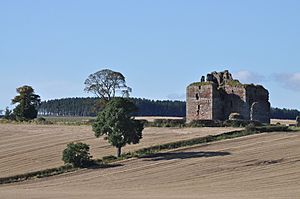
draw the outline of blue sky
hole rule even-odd
[[[246,83],[252,82],[262,84],[269,90],[271,104],[275,107],[300,108],[300,1],[265,1],[199,0],[148,0],[104,1],[54,0],[34,1],[0,0],[0,82],[1,86],[0,103],[0,110],[11,104],[10,100],[16,95],[15,88],[26,84],[33,87],[43,100],[49,99],[80,96],[93,96],[84,92],[84,81],[88,75],[102,69],[107,68],[122,72],[127,79],[127,84],[133,88],[132,96],[154,99],[177,99],[184,100],[186,86],[190,83],[199,80],[201,76],[212,71],[229,69],[235,77]]]

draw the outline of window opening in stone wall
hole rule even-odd
[[[197,116],[199,116],[200,110],[200,105],[198,105],[197,108]]]
[[[199,100],[199,95],[200,94],[196,93],[196,100]]]

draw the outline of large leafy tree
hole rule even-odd
[[[109,101],[105,107],[99,114],[93,126],[93,131],[95,132],[95,136],[98,137],[105,135],[107,139],[110,144],[117,148],[117,157],[120,157],[121,153],[121,148],[128,144],[137,144],[142,137],[143,125],[140,121],[134,119],[133,115],[137,110],[137,108],[133,102],[126,98],[114,98]]]
[[[38,106],[40,103],[40,96],[35,94],[34,91],[34,89],[30,86],[25,85],[16,89],[16,90],[18,94],[13,100],[12,98],[12,104],[17,104],[17,105],[14,110],[13,109],[14,114],[18,120],[28,120],[36,118],[37,116],[38,111],[37,110]]]
[[[125,77],[119,72],[113,71],[108,69],[104,69],[89,75],[87,79],[86,79],[84,83],[85,85],[85,91],[94,93],[94,94],[107,102],[108,101],[114,97],[115,97],[117,93],[119,93],[124,97],[128,97],[130,92],[131,92],[131,88],[126,85]]]

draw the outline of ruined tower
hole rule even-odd
[[[191,83],[187,88],[187,100],[186,98],[187,106],[186,117],[188,122],[195,120],[219,120],[223,121],[228,119],[231,113],[239,113],[242,118],[246,120],[253,120],[265,123],[270,123],[270,112],[269,93],[263,86],[251,84],[243,84],[238,81],[233,79],[231,74],[226,70],[222,72],[213,72],[207,75],[206,81],[203,81],[203,76],[200,82]]]

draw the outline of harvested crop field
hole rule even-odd
[[[282,125],[296,125],[296,120],[290,120],[276,119],[271,119],[271,124],[277,124],[278,123]]]
[[[150,122],[152,122],[157,119],[164,119],[177,120],[181,120],[184,118],[182,117],[170,117],[160,116],[162,117],[158,116],[138,116],[136,117],[135,118],[135,119],[140,120],[146,120]]]
[[[0,177],[4,177],[34,171],[55,167],[63,165],[63,163],[61,159],[63,150],[69,142],[81,141],[90,144],[91,148],[91,154],[96,158],[101,158],[104,156],[115,154],[115,149],[111,146],[102,138],[95,138],[95,137],[90,126],[75,126],[53,125],[27,125],[5,124],[0,124]],[[141,140],[140,144],[127,146],[122,150],[125,152],[148,146],[197,137],[209,135],[213,135],[233,130],[233,128],[150,128],[146,128],[143,133],[144,138]]]
[[[103,169],[87,169],[72,173],[43,179],[33,180],[17,184],[4,185],[0,186],[0,194],[2,198],[96,198],[163,198],[212,198],[216,199],[249,198],[299,198],[300,192],[300,133],[266,133],[265,134],[255,135],[203,145],[158,154],[151,157],[122,161],[118,167]]]

